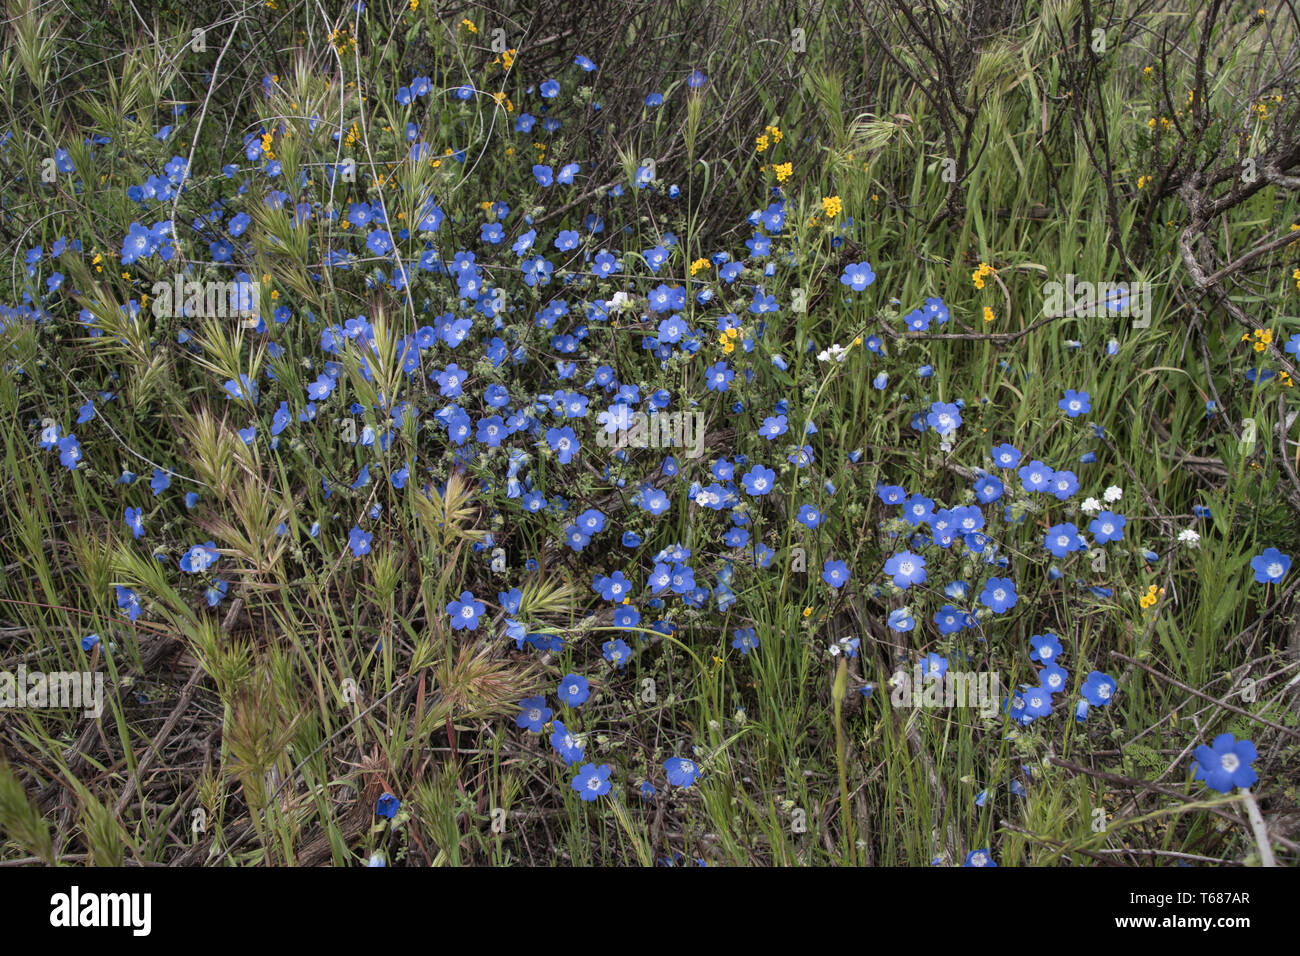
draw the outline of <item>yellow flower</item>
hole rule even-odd
[[[774,144],[781,142],[783,134],[779,128],[775,126],[769,126],[765,128],[771,136]]]
[[[517,53],[517,49],[509,49],[500,56],[504,70],[508,72],[512,67]]]
[[[759,135],[756,139],[756,153],[760,154],[766,151],[769,146],[769,137],[766,135]]]
[[[701,270],[707,269],[711,266],[711,262],[706,258],[700,258],[691,263],[690,269],[692,277]]]
[[[811,616],[813,612],[813,606],[807,606],[803,611],[803,616],[806,618]]]
[[[417,10],[419,5],[419,0],[409,0],[409,9],[413,12]]]
[[[475,23],[468,19],[462,19],[459,24],[472,34],[478,34],[478,29]]]
[[[1147,176],[1139,176],[1137,183],[1137,187],[1139,190],[1143,189],[1148,182],[1150,182],[1151,177]]]
[[[991,307],[985,306],[983,310],[983,318],[986,323],[991,323],[994,319],[994,313]]]
[[[1153,73],[1153,67],[1148,66],[1144,68],[1144,74],[1149,75]]]
[[[792,162],[785,163],[777,165],[773,168],[779,182],[784,182],[792,176]]]
[[[821,201],[823,211],[827,218],[835,218],[842,210],[842,202],[839,196],[824,197]]]

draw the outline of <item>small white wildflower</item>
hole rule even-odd
[[[1123,495],[1123,490],[1117,486],[1110,486],[1105,491],[1103,496],[1106,503],[1114,503],[1119,501]]]
[[[1188,528],[1181,531],[1178,536],[1177,540],[1181,543],[1185,543],[1190,548],[1199,548],[1200,536],[1196,530]]]
[[[1085,514],[1092,515],[1098,514],[1102,507],[1101,503],[1094,497],[1089,497],[1081,504],[1081,509]]]

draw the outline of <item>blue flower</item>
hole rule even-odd
[[[1058,402],[1058,406],[1067,413],[1069,417],[1073,418],[1091,411],[1090,397],[1089,393],[1066,389],[1062,399]]]
[[[993,610],[995,614],[1003,613],[1016,605],[1018,598],[1013,580],[1009,578],[992,577],[987,582],[979,598],[980,602]]]
[[[948,434],[962,425],[962,420],[959,406],[952,403],[937,402],[932,404],[931,410],[926,417],[927,422],[941,437]]]
[[[218,579],[205,590],[205,598],[209,607],[215,607],[223,601],[228,591],[229,583],[222,579]]]
[[[1022,457],[1021,452],[1012,445],[1004,443],[993,448],[991,453],[994,462],[998,467],[1006,469],[1016,468]]]
[[[1199,745],[1194,752],[1195,765],[1194,780],[1204,780],[1210,788],[1225,793],[1235,787],[1248,788],[1258,780],[1257,774],[1250,765],[1258,758],[1253,742],[1244,739],[1239,741],[1230,733],[1222,733],[1215,738],[1212,746]]]
[[[598,797],[608,793],[611,788],[609,778],[612,769],[607,764],[603,764],[598,767],[590,763],[586,763],[581,768],[571,784],[572,788],[579,793],[581,799],[588,802],[595,801]]]
[[[354,525],[349,534],[349,547],[356,558],[370,553],[371,547],[372,534],[368,532],[362,531],[359,527]]]
[[[759,645],[759,640],[755,635],[755,628],[742,628],[734,631],[733,634],[734,639],[731,645],[734,649],[740,650],[744,655],[748,656],[750,649],[756,649]]]
[[[582,759],[585,745],[567,729],[561,721],[556,720],[553,725],[554,729],[549,741],[552,747],[568,766]]]
[[[390,793],[385,792],[379,799],[376,806],[376,814],[387,819],[393,819],[401,806],[400,802],[397,797]]]
[[[590,693],[588,681],[580,675],[569,673],[561,679],[557,692],[562,703],[570,707],[576,707],[588,700]]]
[[[810,529],[816,529],[823,522],[823,514],[815,507],[808,504],[803,504],[799,509],[796,520],[803,524]]]
[[[86,636],[81,639],[81,647],[84,652],[90,652],[94,647],[100,643],[100,639],[97,634],[93,633]]]
[[[760,464],[755,464],[741,479],[742,486],[747,493],[754,496],[765,496],[773,490],[776,476],[774,471]]]
[[[60,453],[60,463],[71,470],[75,470],[82,457],[81,447],[75,435],[69,434],[57,441],[57,447]]]
[[[1051,695],[1046,689],[1039,687],[1023,691],[1022,695],[1024,706],[1021,719],[1023,723],[1028,723],[1039,718],[1048,716],[1051,712]]]
[[[562,428],[548,428],[544,436],[552,451],[556,452],[557,458],[561,464],[568,464],[581,447],[574,430],[570,427],[566,426]]]
[[[462,591],[459,600],[448,603],[446,609],[452,620],[451,626],[453,630],[477,630],[480,616],[484,614],[486,607],[484,603],[475,599],[472,593],[468,591]]]
[[[144,529],[141,509],[127,507],[124,513],[124,520],[128,527],[132,531],[134,539],[138,539],[143,534]]]
[[[1020,467],[1018,471],[1024,490],[1031,492],[1044,492],[1048,490],[1054,477],[1054,473],[1051,468],[1041,461],[1035,460],[1027,465]]]
[[[1068,671],[1056,664],[1052,664],[1039,671],[1040,687],[1053,695],[1063,692],[1065,688],[1065,683],[1068,678]]]
[[[557,80],[549,79],[540,84],[539,93],[544,98],[553,98],[559,95],[560,89],[560,85]]]
[[[847,265],[839,281],[858,292],[863,291],[875,281],[876,276],[868,262],[864,261]]]
[[[998,867],[991,857],[989,848],[984,848],[970,851],[966,857],[962,867]]]
[[[1062,648],[1057,635],[1050,633],[1032,636],[1030,640],[1032,650],[1031,655],[1035,663],[1050,664],[1062,653]]]
[[[934,615],[934,622],[941,635],[945,635],[958,632],[965,626],[965,613],[951,604],[946,604]]]
[[[606,660],[620,669],[624,667],[631,655],[631,649],[623,639],[619,638],[605,643],[602,647],[602,655]]]
[[[143,609],[135,590],[118,585],[115,589],[116,601],[117,605],[132,622],[139,617]]]
[[[1124,540],[1123,530],[1126,524],[1126,518],[1104,509],[1089,523],[1089,529],[1092,533],[1097,544],[1105,544],[1115,541]]]
[[[893,556],[887,560],[884,566],[885,573],[892,577],[894,585],[899,588],[905,590],[913,584],[921,584],[927,579],[926,564],[925,558],[908,551],[904,551]]]
[[[1281,580],[1287,573],[1291,565],[1291,558],[1273,547],[1269,547],[1251,560],[1251,565],[1255,573],[1254,580],[1260,583],[1275,583]]]
[[[538,696],[525,699],[519,702],[521,710],[516,719],[516,725],[533,733],[540,733],[544,725],[551,719],[552,711],[546,704],[543,697]]]
[[[200,574],[217,563],[219,556],[213,541],[209,541],[204,544],[192,546],[179,561],[179,567],[184,571],[194,574]]]
[[[921,672],[923,677],[933,677],[941,680],[947,672],[949,664],[947,659],[934,652],[931,652],[921,660]]]
[[[672,757],[667,760],[664,765],[669,783],[676,786],[691,787],[700,774],[698,766],[693,760],[677,757]]]
[[[825,582],[832,587],[838,589],[848,582],[849,574],[847,565],[844,561],[828,560],[824,562],[822,577]]]
[[[1054,557],[1063,558],[1069,553],[1086,549],[1087,545],[1083,538],[1079,535],[1076,526],[1072,523],[1062,523],[1049,528],[1045,536],[1044,546]]]
[[[1082,694],[1092,706],[1104,706],[1112,700],[1116,685],[1115,679],[1098,671],[1091,671],[1085,680],[1081,688]]]

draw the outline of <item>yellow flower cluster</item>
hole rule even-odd
[[[976,289],[983,289],[985,284],[984,279],[988,274],[993,274],[997,271],[984,262],[980,262],[979,266],[972,274],[972,281]]]
[[[840,197],[836,196],[824,197],[821,201],[822,208],[825,215],[829,220],[839,215],[843,207]]]
[[[1142,190],[1151,180],[1151,176],[1139,176],[1137,183],[1137,189]]]
[[[478,28],[474,22],[468,19],[462,19],[459,24],[465,29],[472,34],[478,34]]]
[[[786,163],[774,165],[773,169],[777,177],[778,182],[784,182],[792,176],[792,162],[786,162]]]
[[[1149,609],[1157,603],[1160,595],[1161,597],[1165,592],[1165,588],[1159,588],[1153,584],[1148,587],[1147,593],[1138,600],[1143,610]]]
[[[262,134],[261,140],[263,152],[267,159],[274,159],[275,155],[272,149],[273,137],[270,133]]]
[[[1272,341],[1273,336],[1271,330],[1265,329],[1262,329],[1253,331],[1253,349],[1257,352],[1263,352]],[[1241,341],[1246,342],[1252,341],[1252,333],[1247,333],[1242,336]]]
[[[1298,268],[1293,271],[1292,278],[1295,280],[1297,289],[1300,290],[1300,268]]]
[[[700,271],[710,268],[711,262],[706,258],[701,257],[691,263],[690,268],[691,275],[693,276]]]
[[[344,146],[349,147],[359,140],[359,129],[356,123],[353,123],[346,134],[344,141]]]
[[[995,319],[994,313],[991,307],[985,306],[983,310],[983,318],[986,323],[991,323]]]
[[[783,135],[779,128],[775,126],[767,126],[764,132],[756,137],[756,153],[762,154],[771,147],[779,143],[782,139]]]
[[[740,328],[732,327],[721,333],[719,337],[719,343],[725,355],[734,352],[736,342],[741,332]]]
[[[331,33],[329,39],[336,49],[337,53],[341,55],[355,49],[356,45],[356,38],[349,35],[346,29],[337,29]]]

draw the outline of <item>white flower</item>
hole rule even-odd
[[[625,309],[630,308],[632,303],[629,294],[623,291],[617,291],[611,299],[606,302],[606,308],[610,311],[619,311]]]
[[[1123,490],[1116,486],[1110,486],[1105,491],[1103,496],[1105,501],[1108,503],[1118,502],[1123,496]]]
[[[837,344],[832,344],[829,349],[821,351],[818,355],[818,361],[825,362],[833,359],[839,362],[843,362],[849,351]]]
[[[1199,548],[1200,536],[1195,530],[1189,528],[1181,531],[1178,536],[1178,541],[1185,544],[1190,548]]]
[[[1094,497],[1089,497],[1081,504],[1081,509],[1085,514],[1094,515],[1098,513],[1101,509],[1101,503]]]

